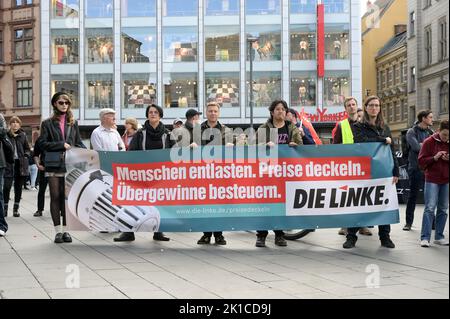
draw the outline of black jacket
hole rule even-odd
[[[231,138],[230,143],[235,143],[233,133],[231,129],[224,125],[217,121],[217,125],[212,129],[216,129],[220,131],[221,137],[221,141],[215,138],[220,136],[213,134],[217,132],[214,130],[212,130],[208,124],[208,121],[206,121],[201,124],[201,145],[225,145],[226,143],[226,137]],[[207,136],[209,133],[208,139],[202,139],[205,137],[204,134],[205,130]],[[231,137],[226,136],[231,134]]]
[[[28,164],[29,158],[31,154],[30,149],[25,132],[21,129],[19,129],[14,137],[13,134],[10,130],[6,137],[13,147],[13,153],[17,152],[18,159],[13,162],[15,163],[7,163],[4,175],[5,178],[10,178],[14,177],[14,165],[18,164],[19,166],[20,176],[29,176],[28,168]]]
[[[159,149],[165,149],[170,148],[176,143],[171,139],[170,132],[167,128],[163,127],[163,133],[160,138],[160,140],[156,141],[152,140],[151,134],[151,130],[150,125],[148,121],[146,121],[143,128],[138,130],[134,136],[129,146],[128,151],[146,150]],[[145,143],[144,140],[144,132],[145,134]],[[160,125],[164,125],[161,122]],[[158,143],[161,146],[157,146]]]
[[[86,148],[81,139],[77,121],[76,120],[70,130],[69,136],[64,140],[60,127],[59,121],[50,118],[45,120],[41,124],[41,134],[36,143],[43,152],[41,158],[44,163],[45,156],[45,152],[59,151],[63,152],[65,151],[64,144],[67,143],[73,147]],[[54,170],[46,169],[46,172],[50,172],[63,173],[67,171],[64,166],[63,168],[58,170]],[[66,135],[69,130],[69,124],[66,122],[65,130]]]
[[[392,139],[392,135],[390,129],[386,124],[384,127],[375,127],[366,122],[359,122],[354,124],[354,143],[359,143],[378,142],[385,143],[386,138],[389,137]],[[395,155],[393,141],[390,145],[392,155],[394,163],[393,176],[399,177],[399,168],[398,161]]]

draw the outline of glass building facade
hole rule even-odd
[[[165,109],[164,121],[169,124],[177,117],[183,118],[187,108],[195,108],[204,111],[204,106],[212,100],[222,105],[221,116],[225,123],[243,125],[250,123],[249,92],[253,90],[255,123],[263,123],[268,115],[267,108],[274,99],[284,99],[293,107],[313,114],[326,108],[329,113],[342,112],[344,98],[349,95],[360,97],[360,37],[359,0],[321,0],[325,14],[324,32],[325,76],[317,77],[318,38],[317,6],[319,1],[313,0],[50,0],[41,4],[42,22],[42,55],[43,59],[42,112],[44,118],[51,112],[50,97],[55,91],[65,91],[72,96],[76,116],[82,126],[97,125],[99,108],[110,107],[116,109],[120,125],[126,117],[133,116],[144,120],[146,107],[154,102]],[[249,36],[258,37],[252,44],[246,40]],[[250,63],[254,69],[250,75]]]

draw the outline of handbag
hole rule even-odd
[[[46,152],[45,155],[44,162],[44,166],[47,170],[47,168],[55,169],[59,169],[64,167],[65,159],[65,152],[63,151],[54,151],[52,152]]]
[[[46,153],[45,151],[44,163],[44,167],[47,169],[56,170],[63,169],[65,165],[65,151],[47,151]],[[70,133],[70,131],[71,127],[69,126],[67,131],[66,138],[66,144]]]

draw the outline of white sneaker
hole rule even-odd
[[[422,240],[420,243],[421,247],[430,247],[430,242],[427,240]]]
[[[5,231],[4,230],[0,230],[0,237],[6,236],[5,235]]]
[[[34,191],[38,190],[37,189],[36,187],[33,187],[29,190]]]
[[[446,239],[445,238],[438,240],[434,240],[434,244],[445,246],[449,246],[449,241]]]

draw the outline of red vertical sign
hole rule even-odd
[[[324,77],[324,40],[325,42],[324,35],[324,5],[322,4],[318,4],[317,7],[317,76],[320,78]]]

